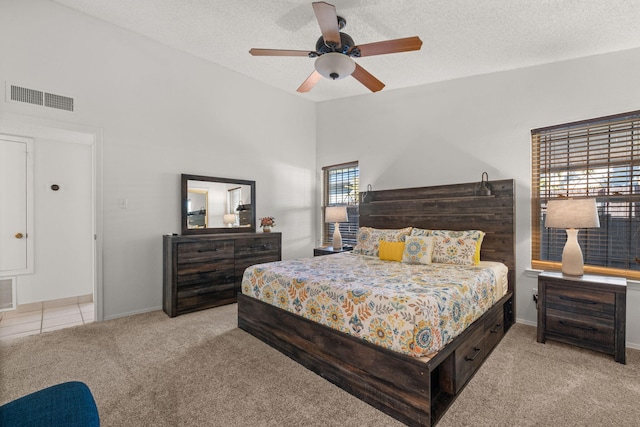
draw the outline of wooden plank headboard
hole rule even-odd
[[[474,229],[481,230],[486,233],[481,249],[481,260],[500,261],[509,267],[509,286],[511,291],[515,291],[515,181],[511,179],[488,182],[493,194],[489,196],[479,195],[480,182],[365,192],[360,192],[359,225],[378,228],[400,228],[410,226],[429,229],[469,230]]]

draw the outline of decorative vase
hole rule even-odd
[[[271,228],[267,226],[264,226],[263,228],[263,232],[266,233],[267,233],[271,232]]]

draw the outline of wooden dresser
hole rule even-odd
[[[236,302],[237,293],[241,291],[242,276],[246,268],[255,264],[281,260],[281,233],[228,233],[217,234],[181,236],[167,235],[163,236],[163,310],[171,317],[190,312]]]
[[[594,275],[568,276],[558,272],[543,272],[538,275],[538,306],[537,341],[543,343],[547,338],[613,355],[617,362],[625,363],[625,354],[626,296],[627,290],[626,279],[622,278]]]

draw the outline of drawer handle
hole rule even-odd
[[[495,325],[494,329],[492,329],[491,328],[490,333],[497,333],[499,332],[501,327],[501,323],[499,323]]]
[[[251,244],[250,249],[269,249],[270,247],[268,245],[264,244],[260,245],[252,245]]]
[[[218,248],[215,248],[211,249],[205,249],[207,250],[199,249],[198,251],[199,253],[206,252],[214,252],[219,250]]]
[[[465,360],[468,361],[474,361],[480,353],[481,351],[481,349],[477,347],[474,347],[473,349],[475,353],[474,354],[472,357],[466,356],[465,355]]]
[[[558,322],[563,325],[575,328],[580,329],[591,331],[597,331],[597,328],[595,328],[590,326],[586,326],[574,324],[561,320]]]
[[[576,298],[569,297],[565,296],[560,296],[560,299],[568,301],[581,303],[586,304],[598,304],[597,302],[593,301]]]

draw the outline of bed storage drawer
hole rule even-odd
[[[494,347],[498,344],[503,337],[505,332],[504,311],[501,307],[500,309],[496,310],[492,310],[485,322],[485,334],[484,334],[486,345],[488,352],[492,351]]]
[[[455,393],[458,393],[461,388],[469,379],[481,364],[487,354],[487,350],[484,335],[484,328],[477,328],[466,342],[455,351]]]
[[[456,395],[469,380],[493,349],[504,336],[504,304],[497,304],[480,319],[470,326],[466,332],[468,336],[442,364],[440,372],[440,389],[451,395]]]

